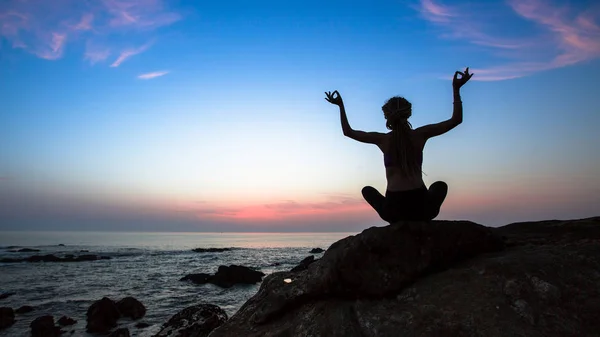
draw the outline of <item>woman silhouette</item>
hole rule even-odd
[[[382,219],[390,223],[402,220],[432,220],[439,214],[440,208],[446,196],[448,188],[446,182],[438,181],[434,183],[427,189],[421,175],[423,151],[425,144],[428,139],[445,133],[462,123],[462,102],[460,98],[460,88],[474,75],[469,73],[469,67],[463,72],[456,71],[453,79],[454,105],[452,117],[445,121],[435,124],[426,125],[413,130],[408,120],[412,113],[411,103],[404,98],[396,96],[389,99],[382,107],[387,128],[392,131],[388,133],[366,132],[352,129],[348,122],[342,98],[338,92],[326,92],[326,100],[335,105],[339,105],[342,129],[344,135],[360,142],[378,145],[384,156],[384,163],[386,170],[387,186],[385,197],[371,186],[367,186],[362,189],[362,194],[366,201],[375,209]]]

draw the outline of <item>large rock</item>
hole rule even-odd
[[[4,329],[14,324],[15,322],[15,314],[12,308],[8,307],[0,307],[0,329]]]
[[[313,255],[310,255],[304,259],[295,267],[291,269],[291,272],[296,272],[300,271],[305,270],[307,269],[309,265],[316,261]]]
[[[62,333],[60,327],[55,326],[53,316],[49,315],[45,315],[37,318],[30,323],[31,333],[31,337],[59,337]]]
[[[224,323],[227,319],[227,314],[222,309],[215,305],[209,304],[198,304],[184,309],[172,317],[167,323],[163,324],[162,329],[153,337],[206,337],[212,331]]]
[[[132,297],[125,297],[116,303],[117,308],[123,317],[128,317],[134,320],[140,319],[145,316],[146,310],[145,306],[140,302],[136,299]]]
[[[120,316],[117,306],[111,299],[105,297],[100,300],[95,302],[88,308],[87,315],[87,324],[86,326],[87,332],[94,333],[106,333],[117,325],[117,321]]]
[[[434,221],[429,223],[400,223],[385,227],[368,229],[361,234],[341,240],[328,249],[323,258],[310,265],[307,270],[297,273],[276,273],[266,277],[258,293],[252,298],[226,323],[212,333],[210,337],[229,336],[449,336],[597,336],[600,326],[597,316],[600,307],[600,217],[575,221],[559,221],[513,224],[497,229],[490,229],[467,222]],[[504,236],[506,249],[502,250],[498,236]],[[284,278],[292,279],[291,283],[282,282]],[[353,270],[355,279],[350,278]]]
[[[260,282],[265,274],[247,267],[235,265],[228,266],[219,266],[217,271],[213,276],[205,273],[189,274],[180,279],[180,281],[191,281],[197,284],[211,283],[224,288],[229,288],[238,283],[245,284],[254,284]]]

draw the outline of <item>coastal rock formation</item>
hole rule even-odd
[[[15,310],[15,313],[18,314],[23,314],[28,313],[34,310],[34,308],[32,306],[24,305]]]
[[[77,323],[77,321],[71,318],[66,316],[62,316],[57,322],[60,326],[66,326],[73,325]]]
[[[224,288],[229,288],[238,283],[245,284],[254,284],[260,282],[265,274],[247,267],[235,265],[228,266],[219,266],[218,270],[213,276],[205,273],[189,274],[180,279],[180,281],[191,281],[197,284],[211,283]]]
[[[117,325],[117,321],[120,316],[117,306],[111,299],[105,297],[100,300],[95,302],[88,308],[87,315],[87,320],[86,331],[92,333],[107,333],[111,329]]]
[[[38,249],[26,248],[23,248],[19,249],[9,250],[9,252],[40,252],[40,250]]]
[[[119,328],[109,334],[107,337],[130,337],[130,333],[128,329],[126,328]]]
[[[25,258],[6,258],[0,259],[0,262],[5,263],[30,262],[75,262],[90,261],[110,259],[110,257],[106,256],[101,256],[88,254],[77,256],[71,255],[67,255],[64,257],[58,257],[52,254],[48,254],[46,255],[36,255]]]
[[[308,253],[313,254],[318,254],[324,252],[324,250],[320,248],[314,248]]]
[[[321,258],[301,272],[278,272],[266,277],[256,295],[246,302],[231,319],[211,333],[210,337],[231,336],[429,336],[595,336],[600,330],[600,321],[596,318],[600,309],[600,217],[571,221],[550,221],[512,224],[496,229],[488,228],[466,221],[401,222],[389,226],[369,228],[358,235],[348,237],[333,244]]]
[[[59,337],[62,333],[60,327],[55,326],[54,320],[53,316],[49,315],[45,315],[37,318],[31,322],[30,326],[31,330],[31,337]]]
[[[234,248],[194,248],[196,249],[192,249],[192,251],[200,253],[215,252],[220,252],[229,251],[233,249]]]
[[[296,272],[304,270],[306,270],[310,264],[316,261],[313,255],[311,255],[304,259],[295,267],[291,269],[291,272]]]
[[[15,320],[15,314],[12,308],[8,307],[0,307],[0,330],[9,327],[14,324]]]
[[[167,323],[163,324],[162,329],[153,337],[185,337],[189,336],[200,337],[206,337],[213,330],[227,321],[227,314],[222,309],[215,305],[209,304],[198,304],[184,309],[172,317]]]
[[[136,299],[132,297],[125,297],[116,303],[117,309],[119,310],[121,317],[128,317],[132,319],[132,320],[136,320],[141,318],[145,315],[146,311],[145,306],[141,302]]]

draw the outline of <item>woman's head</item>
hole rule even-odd
[[[382,107],[383,114],[386,120],[386,127],[391,130],[398,130],[397,125],[402,124],[408,123],[408,119],[412,113],[412,105],[409,101],[402,97],[398,96],[394,96],[388,100]]]

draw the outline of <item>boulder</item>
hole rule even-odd
[[[143,329],[148,327],[151,325],[145,322],[140,322],[136,324],[135,327],[139,329]]]
[[[231,287],[235,284],[241,283],[242,284],[253,284],[261,282],[262,278],[265,274],[259,271],[256,271],[247,267],[235,265],[228,266],[219,266],[218,270],[216,274],[210,278],[209,282],[218,286],[225,288]]]
[[[19,314],[23,314],[28,313],[33,311],[35,309],[32,306],[24,305],[15,310],[15,313]]]
[[[302,260],[297,266],[291,269],[291,272],[295,272],[299,271],[306,270],[310,264],[316,261],[313,255],[311,255]]]
[[[184,309],[169,319],[161,328],[161,330],[153,337],[186,337],[190,336],[199,337],[206,337],[216,328],[223,324],[228,318],[224,310],[215,305],[209,304],[199,304]]]
[[[106,333],[108,332],[117,325],[117,321],[120,316],[117,306],[111,299],[105,297],[95,302],[88,308],[87,315],[87,320],[86,331],[92,333]]]
[[[107,337],[130,337],[130,333],[128,329],[129,328],[120,328],[110,333]]]
[[[324,252],[324,250],[320,248],[314,248],[308,253],[313,254],[318,254]]]
[[[61,336],[62,332],[59,327],[55,326],[53,316],[49,315],[45,315],[37,318],[31,322],[30,326],[31,330],[31,337],[56,337]]]
[[[125,297],[116,303],[117,308],[119,311],[122,317],[128,317],[134,320],[140,319],[145,316],[146,310],[145,306],[140,302],[136,299],[132,297]]]
[[[265,274],[247,267],[235,265],[231,265],[229,266],[220,266],[214,275],[203,273],[189,274],[180,279],[180,281],[192,281],[193,283],[200,284],[211,283],[224,288],[229,288],[236,284],[254,284],[260,282]]]
[[[15,314],[12,308],[8,307],[0,307],[0,330],[9,327],[15,323]]]
[[[258,293],[241,307],[231,319],[212,333],[210,337],[229,336],[432,336],[534,336],[595,336],[600,330],[600,322],[597,318],[600,304],[600,217],[573,221],[554,221],[512,224],[498,229],[491,229],[464,221],[434,221],[427,223],[399,223],[384,227],[367,229],[361,234],[338,241],[325,253],[324,257],[310,265],[307,270],[296,273],[274,273],[265,278]],[[291,283],[282,282],[285,277],[291,279]],[[354,270],[355,280],[349,277]]]
[[[194,248],[196,249],[192,249],[192,251],[200,253],[215,252],[220,252],[229,251],[233,249],[234,248]]]
[[[71,318],[66,316],[62,316],[57,322],[60,326],[66,326],[73,325],[77,323],[77,321]]]

